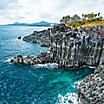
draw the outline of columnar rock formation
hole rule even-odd
[[[95,69],[94,73],[85,78],[81,83],[79,87],[80,89],[80,100],[82,103],[80,104],[104,104],[104,26],[88,27],[87,28],[75,29],[73,30],[68,27],[64,26],[66,25],[61,24],[45,31],[37,32],[36,31],[32,34],[28,36],[23,38],[24,41],[28,41],[37,42],[41,44],[43,46],[49,46],[49,50],[46,52],[42,53],[36,57],[32,56],[34,57],[30,56],[24,57],[20,55],[12,59],[11,62],[16,63],[29,64],[33,65],[37,64],[52,63],[56,63],[61,67],[68,68],[70,71],[70,69],[74,69],[84,67],[94,66],[95,67],[99,66],[99,67]],[[99,65],[100,63],[100,67]]]
[[[49,46],[49,51],[44,54],[46,55],[39,55],[38,59],[41,60],[40,63],[57,63],[60,67],[71,68],[73,69],[82,67],[93,66],[95,67],[104,62],[104,26],[89,27],[85,28],[77,29],[72,30],[71,28],[64,26],[66,25],[61,24],[59,25],[53,27],[53,28],[46,30],[38,32],[35,31],[35,32],[28,36],[23,38],[24,41],[28,41],[37,42],[43,45],[48,46]],[[33,64],[37,64],[35,63],[33,62]],[[16,62],[15,59],[14,61]]]
[[[98,66],[95,70],[94,73],[85,78],[81,83],[79,87],[80,89],[80,99],[82,103],[83,104],[104,104],[104,65],[102,65]]]
[[[53,33],[54,34],[52,38],[51,36],[51,45],[50,50],[52,61],[57,63],[62,67],[74,68],[78,68],[82,66],[98,66],[100,62],[101,63],[104,62],[104,39],[103,35],[98,35],[96,31],[98,31],[98,27],[94,28],[93,26],[93,28],[89,28],[77,30],[76,28],[76,30],[64,31]]]

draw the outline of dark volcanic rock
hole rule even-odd
[[[60,25],[57,25],[52,28],[48,28],[47,30],[43,30],[38,32],[39,31],[34,31],[33,33],[28,36],[25,36],[23,39],[23,41],[30,42],[38,43],[43,47],[49,47],[51,42],[51,37],[57,32],[64,32],[69,31],[67,30],[71,28],[67,27],[63,24],[58,24]]]
[[[21,39],[21,36],[19,36],[18,39]]]
[[[77,29],[72,30],[71,28],[67,27],[63,24],[55,26],[53,28],[46,30],[45,30],[38,32],[34,31],[31,35],[24,37],[23,40],[26,41],[36,42],[42,45],[43,46],[49,46],[49,50],[46,52],[42,53],[36,57],[32,56],[30,56],[24,57],[20,55],[16,57],[15,57],[10,61],[13,63],[29,64],[32,65],[50,63],[57,63],[59,67],[62,67],[70,69],[75,69],[83,67],[97,67],[94,72],[94,73],[85,78],[81,83],[79,87],[80,89],[80,99],[82,103],[80,104],[104,104],[104,60],[104,26],[89,27],[85,28]]]
[[[81,91],[80,94],[80,100],[83,100],[83,103],[81,104],[104,104],[104,65],[100,65],[95,69],[94,74],[92,74],[86,77],[81,83],[79,87]]]
[[[104,37],[102,35],[98,35],[96,32],[98,29],[95,27],[91,28],[91,29],[87,27],[86,32],[85,29],[81,29],[81,31],[76,29],[75,30],[71,30],[66,32],[56,32],[54,36],[52,37],[51,41],[51,45],[50,49],[51,57],[54,63],[58,63],[62,68],[62,66],[68,68],[77,68],[91,66],[95,66],[95,67],[99,65],[99,64],[104,62]]]
[[[23,38],[24,41],[29,41],[33,42],[38,43],[42,46],[49,47],[49,51],[45,54],[47,55],[41,58],[40,56],[41,61],[42,60],[46,60],[47,61],[42,61],[43,63],[48,62],[55,63],[59,64],[60,67],[63,67],[73,69],[84,67],[92,66],[97,67],[99,64],[104,63],[104,37],[103,33],[104,29],[104,26],[90,27],[85,28],[77,29],[72,30],[71,28],[67,27],[63,24],[58,24],[60,25],[55,26],[52,28],[46,30],[40,31],[39,32],[35,31],[30,35]]]
[[[31,35],[27,36],[26,35],[23,39],[23,41],[31,42],[38,43],[42,46],[49,47],[50,41],[50,29],[41,31],[38,32],[34,31]]]

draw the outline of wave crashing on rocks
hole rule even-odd
[[[63,96],[60,94],[58,94],[58,102],[57,100],[56,104],[78,104],[78,95],[75,93],[68,93],[64,96]]]
[[[37,64],[33,66],[36,68],[58,68],[58,64],[54,63],[48,63],[46,64]]]

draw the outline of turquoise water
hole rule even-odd
[[[39,44],[23,42],[22,40],[18,40],[17,37],[19,36],[23,36],[21,37],[28,35],[34,31],[35,30],[40,31],[38,30],[46,29],[43,27],[31,27],[25,26],[27,27],[19,26],[0,26],[0,104],[54,104],[57,102],[58,98],[58,94],[64,95],[68,93],[75,92],[76,92],[77,82],[78,82],[86,76],[91,73],[91,70],[87,68],[79,71],[64,71],[63,69],[41,68],[35,68],[31,66],[22,65],[16,64],[11,64],[6,60],[10,59],[10,58],[20,54],[25,55],[37,55],[40,53],[49,50],[46,48],[44,48],[38,45]]]

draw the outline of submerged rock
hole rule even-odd
[[[21,36],[19,36],[18,39],[21,39]]]

